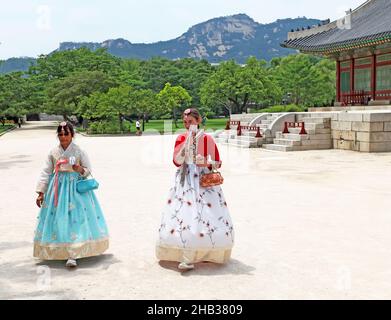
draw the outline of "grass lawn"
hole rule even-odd
[[[227,118],[224,118],[220,119],[209,119],[206,121],[205,130],[215,130],[224,129],[226,126],[226,124],[229,119]],[[169,121],[171,121],[172,120],[151,120],[147,123],[145,123],[145,130],[152,129],[157,130],[160,132],[164,132],[164,122],[167,121],[168,127],[169,125]],[[179,129],[184,129],[182,121],[178,121],[178,128],[175,128],[174,122],[171,123],[171,127],[173,132],[174,132]],[[134,124],[132,124],[132,131],[135,130]]]
[[[177,121],[178,127],[176,129],[174,122],[171,120],[150,120],[149,123],[145,122],[145,131],[153,130],[161,133],[162,134],[164,133],[165,127],[168,127],[167,131],[175,134],[179,129],[184,129],[183,125],[182,120]],[[201,126],[204,130],[211,130],[213,131],[218,130],[225,129],[228,118],[221,118],[217,119],[207,119],[205,127]],[[136,132],[135,122],[132,122],[129,133],[129,128],[125,129],[124,133],[131,134],[135,134]],[[109,130],[106,132],[100,132],[103,134],[116,134]],[[77,131],[82,132],[87,132],[81,128],[77,128]],[[126,122],[126,126],[129,127],[129,122]],[[91,134],[95,134],[90,131],[88,131]],[[142,126],[142,121],[140,121],[140,122]],[[117,132],[117,130],[114,131]]]
[[[3,126],[3,125],[0,124],[0,134],[4,132],[13,127],[15,126],[13,125],[7,125],[7,124]]]

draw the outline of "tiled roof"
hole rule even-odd
[[[310,30],[306,30],[302,32],[293,32],[289,35],[289,39],[282,44],[283,47],[292,48],[307,52],[335,52],[348,49],[368,46],[380,43],[391,42],[391,0],[370,0],[351,13],[351,28],[345,29],[338,27],[337,21],[333,22],[326,26],[316,27]]]

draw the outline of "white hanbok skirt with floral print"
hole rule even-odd
[[[210,172],[208,168],[201,168],[193,164],[189,164],[186,169],[187,170],[183,186],[181,180],[183,166],[176,171],[174,185],[170,190],[163,212],[161,224],[159,230],[159,239],[156,248],[156,255],[159,260],[192,263],[204,262],[225,263],[230,259],[232,249],[234,242],[234,232],[226,201],[221,186],[206,188],[200,187],[200,175]]]

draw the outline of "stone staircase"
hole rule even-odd
[[[314,117],[304,118],[300,121],[305,123],[305,127],[307,134],[303,135],[300,134],[301,128],[289,128],[289,133],[277,132],[276,137],[273,144],[268,144],[264,146],[265,149],[275,151],[280,151],[284,152],[291,151],[319,150],[328,149],[332,149],[333,147],[331,131],[331,118],[318,117],[318,118]]]
[[[242,136],[237,136],[237,126],[231,126],[231,130],[225,131],[221,133],[216,137],[216,141],[221,144],[231,145],[232,146],[246,148],[260,148],[266,143],[272,143],[273,139],[270,135],[270,131],[272,123],[282,115],[280,114],[272,114],[266,115],[265,119],[262,119],[260,123],[252,125],[255,119],[258,118],[259,114],[250,114],[246,115],[240,115],[232,116],[231,120],[236,121],[241,121],[241,126],[247,126],[251,125],[260,127],[261,132],[263,136],[262,138],[256,138],[256,132],[252,131],[242,130]]]
[[[262,145],[264,138],[256,138],[256,132],[242,130],[242,136],[237,136],[237,126],[232,126],[231,130],[225,131],[219,134],[215,139],[218,143],[222,144],[231,145],[236,147],[249,148],[258,148],[262,147]]]
[[[260,138],[256,138],[256,132],[249,131],[247,132],[243,131],[241,136],[237,136],[237,134],[233,137],[229,139],[228,138],[227,144],[230,145],[237,147],[248,148],[258,148],[262,147],[264,141],[264,137]]]
[[[266,119],[262,120],[259,126],[265,138],[264,144],[265,143],[269,144],[273,143],[273,138],[270,130],[272,129],[271,126],[275,120],[276,120],[283,114],[279,113],[281,114],[276,113],[278,114],[271,114],[266,117]]]
[[[261,124],[259,125],[262,131],[265,131],[270,128],[270,125],[277,119],[282,115],[280,114],[271,114],[267,116],[266,120],[261,120]]]

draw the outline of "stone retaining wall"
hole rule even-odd
[[[332,120],[331,125],[332,131],[333,145],[334,149],[350,150],[364,152],[391,152],[391,112],[375,112],[345,112],[332,115]]]

